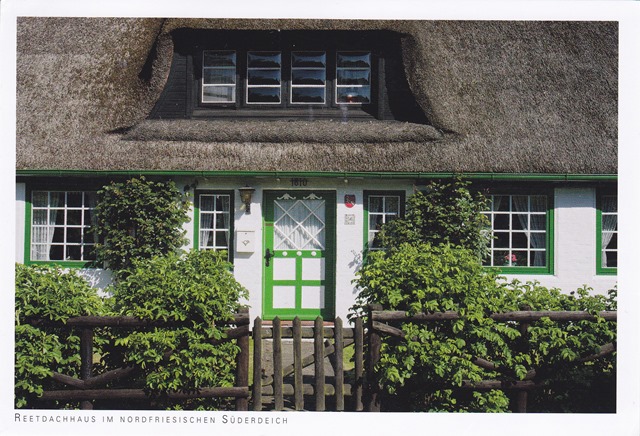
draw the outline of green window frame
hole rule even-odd
[[[229,261],[233,261],[234,211],[234,191],[230,190],[201,190],[195,192],[194,201],[194,248],[197,250],[204,250],[227,251]]]
[[[406,191],[393,191],[364,191],[363,199],[364,219],[364,252],[379,250],[381,249],[375,246],[375,238],[382,225],[396,218],[405,216],[405,203]]]
[[[489,196],[490,202],[490,209],[484,212],[490,222],[493,237],[489,247],[490,255],[482,261],[484,266],[500,268],[503,273],[510,274],[553,274],[554,256],[554,211],[553,196],[550,192],[496,191]]]
[[[28,264],[58,265],[71,268],[95,267],[95,253],[93,249],[97,241],[95,235],[90,228],[95,225],[95,208],[97,200],[97,190],[80,189],[76,187],[59,187],[53,188],[49,186],[45,187],[37,186],[27,187],[25,199],[25,239],[24,262]]]
[[[596,273],[599,275],[617,275],[618,250],[618,198],[617,193],[610,191],[597,191],[596,206]]]

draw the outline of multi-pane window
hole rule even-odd
[[[219,194],[201,193],[198,197],[198,204],[199,216],[198,220],[199,228],[198,249],[221,250],[231,251],[230,241],[231,237],[231,194]]]
[[[350,105],[354,106],[372,103],[372,55],[370,51],[283,50],[237,50],[204,50],[202,58],[202,91],[201,102],[207,104],[236,104],[236,95],[242,96],[241,105],[270,105],[289,106],[314,105],[329,106]],[[237,87],[241,87],[241,92],[237,92]]]
[[[599,226],[600,232],[599,239],[599,266],[598,271],[602,273],[610,272],[614,272],[618,262],[618,206],[617,195],[602,195],[599,199]]]
[[[246,101],[250,104],[279,104],[281,101],[281,77],[282,57],[280,52],[271,52],[249,51],[247,54],[247,80]]]
[[[202,92],[202,103],[231,103],[235,102],[236,86],[236,51],[203,51]]]
[[[96,242],[95,235],[91,230],[94,218],[94,212],[96,201],[96,193],[79,191],[48,191],[38,190],[31,193],[31,238],[30,261],[89,261],[95,259],[94,247]]]
[[[383,225],[388,222],[401,216],[402,212],[402,196],[399,194],[379,194],[365,194],[365,204],[367,211],[368,222],[366,223],[367,227],[367,248],[370,250],[378,250],[381,248],[379,244],[378,235]]]
[[[326,91],[326,52],[320,51],[316,52],[292,52],[291,57],[291,103],[314,104],[324,104]]]
[[[549,200],[547,195],[491,195],[491,209],[485,213],[490,220],[493,237],[490,244],[490,254],[483,262],[486,266],[508,267],[549,268],[550,264],[549,235]]]
[[[337,52],[336,69],[336,102],[344,104],[370,103],[371,99],[371,52]]]

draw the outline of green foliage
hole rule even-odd
[[[187,213],[189,206],[187,199],[176,187],[172,181],[162,182],[148,181],[143,176],[118,183],[113,182],[98,191],[98,202],[96,208],[96,231],[100,241],[96,246],[97,261],[105,262],[108,268],[121,273],[131,268],[133,259],[147,259],[178,250],[185,244],[184,233],[181,226],[188,221]]]
[[[433,182],[409,199],[405,218],[395,220],[382,227],[380,243],[386,250],[370,253],[355,282],[359,292],[352,314],[365,315],[368,304],[381,304],[385,310],[403,311],[411,314],[456,311],[462,316],[459,320],[402,324],[403,339],[384,334],[380,359],[374,373],[388,399],[382,403],[391,410],[500,412],[509,410],[511,398],[503,391],[476,392],[457,389],[464,381],[477,382],[484,380],[522,380],[535,368],[537,381],[549,381],[549,386],[536,394],[531,411],[611,411],[611,392],[615,398],[615,354],[593,362],[584,362],[579,359],[598,353],[599,346],[616,341],[616,323],[603,321],[553,322],[546,318],[532,324],[523,337],[517,322],[494,322],[489,314],[519,310],[578,310],[593,313],[604,310],[616,310],[615,290],[608,296],[591,296],[587,287],[569,295],[533,283],[507,282],[492,269],[481,267],[480,260],[486,253],[490,235],[485,217],[481,212],[487,208],[486,200],[481,194],[472,194],[465,182],[455,180],[451,182]],[[498,367],[488,371],[472,362],[478,358],[495,363]],[[592,388],[600,383],[595,391],[607,393],[598,399]]]
[[[208,251],[192,251],[182,258],[174,253],[149,259],[135,260],[129,274],[114,287],[115,309],[119,314],[154,320],[185,322],[186,326],[178,328],[153,328],[146,331],[140,331],[115,339],[116,349],[111,354],[123,357],[128,362],[140,366],[144,371],[144,387],[156,396],[167,390],[189,391],[208,386],[233,386],[235,361],[238,350],[236,343],[229,342],[219,345],[212,345],[211,339],[219,339],[225,336],[220,323],[231,320],[239,308],[239,299],[246,296],[246,290],[234,279],[224,253]],[[212,402],[193,402],[201,407],[213,407]]]
[[[469,182],[457,178],[450,181],[431,181],[422,191],[418,191],[408,199],[405,217],[396,219],[383,226],[380,236],[380,242],[383,247],[390,248],[396,247],[402,243],[409,243],[413,245],[427,243],[434,246],[445,243],[468,248],[481,258],[488,254],[488,244],[490,240],[489,223],[487,217],[481,212],[488,209],[488,200],[481,193],[469,191]]]
[[[51,389],[55,385],[48,379],[54,371],[77,376],[80,370],[80,359],[79,355],[80,341],[78,335],[71,329],[48,327],[35,327],[25,323],[29,319],[42,319],[65,322],[69,317],[101,314],[103,307],[102,301],[93,289],[79,276],[73,271],[64,271],[58,267],[44,266],[27,266],[16,263],[15,311],[15,407],[38,407],[34,400],[45,389]]]

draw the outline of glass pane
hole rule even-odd
[[[49,252],[48,245],[33,244],[31,250],[31,259],[34,260],[49,260]]]
[[[280,68],[281,64],[281,56],[279,52],[248,52],[248,68]]]
[[[68,192],[67,195],[67,207],[75,208],[79,208],[82,207],[83,197],[82,192]]]
[[[68,260],[81,260],[81,255],[82,247],[79,245],[72,245],[66,247],[66,254],[65,259]]]
[[[495,236],[494,243],[494,247],[499,248],[509,248],[509,233],[505,232],[495,232],[494,235]]]
[[[42,210],[33,210],[33,216],[32,220],[34,224],[44,225],[47,224],[47,220],[48,214],[46,209]]]
[[[350,67],[367,68],[371,66],[371,56],[370,52],[337,52],[337,67]]]
[[[618,210],[617,205],[618,201],[617,200],[617,196],[603,196],[602,199],[602,206],[601,208],[602,212],[609,213],[616,213]]]
[[[370,86],[365,86],[363,87],[341,87],[337,88],[337,103],[370,103]]]
[[[281,78],[281,74],[279,69],[275,70],[248,70],[248,85],[279,85]]]
[[[75,243],[80,244],[82,241],[82,232],[81,228],[77,228],[71,227],[67,229],[67,241],[65,242],[71,243]]]
[[[53,245],[50,247],[49,254],[49,259],[47,260],[64,260],[64,246],[62,245]]]
[[[496,211],[510,211],[510,200],[508,196],[493,196],[493,210]]]
[[[370,215],[369,218],[369,229],[372,230],[380,230],[380,229],[384,222],[383,217],[382,215]]]
[[[341,69],[337,69],[337,81],[338,85],[370,85],[370,70],[359,70]]]
[[[618,237],[617,233],[613,233],[605,232],[603,234],[603,244],[608,239],[610,240],[609,241],[605,248],[608,249],[617,249],[617,241]]]
[[[225,231],[217,231],[216,233],[215,231],[216,241],[216,247],[228,247],[228,239],[227,234],[229,234]]]
[[[54,228],[53,229],[53,236],[52,240],[53,242],[62,243],[64,242],[64,228],[62,227],[56,227]]]
[[[493,252],[493,265],[496,266],[509,266],[510,264],[509,258],[510,260],[509,252],[506,250],[498,250]]]
[[[221,214],[216,214],[216,228],[219,229],[227,229],[228,219],[228,214],[227,214],[219,213]]]
[[[48,243],[49,241],[49,227],[35,226],[33,227],[32,228],[32,243]]]
[[[617,252],[615,251],[607,251],[603,257],[603,261],[604,267],[612,268],[616,268],[617,266]]]
[[[385,212],[390,213],[399,214],[399,197],[395,197],[391,196],[390,197],[386,197],[385,206]]]
[[[295,68],[303,67],[322,68],[326,68],[326,56],[325,52],[292,52],[292,67]]]
[[[528,212],[529,210],[529,197],[525,195],[516,195],[512,196],[512,211],[517,212]]]
[[[494,217],[494,222],[493,226],[494,230],[508,230],[509,228],[509,215],[507,214],[495,214]]]
[[[213,245],[213,232],[211,231],[200,231],[200,246],[203,247],[212,247]]]
[[[32,194],[32,203],[33,207],[47,207],[49,202],[48,192],[38,191],[34,191]]]
[[[236,78],[236,74],[234,69],[209,68],[205,68],[203,72],[203,84],[235,84]]]
[[[68,210],[67,213],[67,224],[70,225],[80,225],[82,224],[81,219],[82,221],[82,210]]]
[[[203,60],[203,66],[206,67],[235,67],[236,63],[236,56],[235,52],[231,51],[204,51]]]
[[[513,214],[512,216],[511,214],[512,228],[514,230],[526,230],[528,227],[528,216],[525,214]]]
[[[53,224],[60,225],[64,225],[65,223],[65,210],[63,209],[53,209],[51,210],[50,211],[50,223]]]
[[[530,197],[531,211],[534,212],[546,212],[547,208],[547,197],[545,196],[532,196]]]
[[[200,228],[203,229],[212,229],[213,227],[213,221],[214,215],[212,214],[207,213],[207,214],[203,213],[201,214],[200,215]]]
[[[230,204],[230,196],[226,195],[218,195],[220,196],[216,196],[216,210],[219,211],[229,212]]]
[[[516,232],[515,231],[512,235],[512,248],[528,248],[529,244],[528,239],[526,233]]]
[[[95,224],[94,221],[95,214],[93,210],[85,210],[84,213],[84,225],[91,225]]]
[[[203,211],[214,211],[215,197],[210,195],[201,195],[200,198],[200,210]]]
[[[294,87],[292,90],[292,103],[316,103],[320,104],[324,103],[325,99],[325,91],[324,87],[320,88],[305,88]]]
[[[546,230],[546,215],[542,215],[534,214],[530,216],[531,231],[532,230]]]
[[[208,85],[203,87],[203,102],[208,103],[235,102],[235,86],[212,86]]]
[[[326,78],[326,74],[325,70],[296,69],[292,71],[292,81],[293,85],[320,85],[324,86]]]
[[[248,103],[280,103],[280,87],[268,88],[257,87],[248,88]]]
[[[369,197],[369,212],[381,212],[383,211],[382,206],[382,197],[375,197],[371,196],[373,197]]]
[[[514,251],[511,255],[511,265],[514,266],[529,266],[528,259],[528,252],[526,251]]]
[[[530,254],[530,262],[529,266],[543,267],[546,266],[546,252],[544,251],[531,251]]]
[[[50,201],[49,206],[52,207],[64,207],[65,203],[65,193],[63,192],[51,192],[50,195]]]
[[[84,198],[85,204],[84,202],[85,207],[91,208],[95,208],[97,200],[97,194],[94,192],[85,192],[84,194]]]

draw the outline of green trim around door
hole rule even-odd
[[[325,319],[335,317],[336,220],[336,192],[321,190],[280,190],[264,192],[263,243],[262,251],[263,279],[262,314],[264,319],[272,319],[277,316],[281,319],[292,319],[297,316],[302,320],[312,320],[319,316]]]

